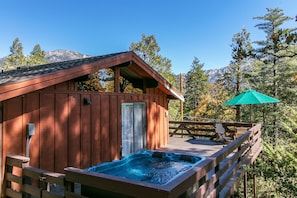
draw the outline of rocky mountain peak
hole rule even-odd
[[[64,50],[58,49],[56,50],[50,51],[46,51],[45,53],[45,57],[48,61],[49,62],[57,62],[69,60],[78,59],[83,58],[90,57],[89,55],[85,55],[78,52],[68,50]]]

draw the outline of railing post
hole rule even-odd
[[[256,181],[255,166],[255,162],[253,162],[253,197],[256,198]]]
[[[256,181],[255,166],[255,160],[252,165],[253,169],[253,197],[256,198]],[[250,132],[252,133],[252,137],[251,135],[252,141],[251,141],[253,145],[255,142],[254,138],[255,134],[255,131]],[[261,129],[262,128],[258,129],[261,130]],[[259,130],[258,133],[260,132]]]
[[[186,126],[184,124],[180,124],[179,127],[181,128],[184,128]],[[184,132],[184,130],[182,129],[182,133],[181,137],[183,138]]]
[[[71,182],[67,181],[65,186],[66,190],[70,192],[74,192],[75,190],[75,186],[73,182]]]
[[[246,195],[248,194],[247,191],[247,181],[248,183],[247,178],[247,173],[245,170],[244,175],[244,198],[245,198],[249,197]]]
[[[3,197],[3,198],[7,196],[7,189],[9,189],[13,190],[14,193],[21,193],[22,185],[23,181],[22,174],[23,168],[29,166],[30,158],[21,156],[13,155],[9,156],[6,156],[4,177],[2,185],[2,190],[1,197]],[[14,186],[12,183],[13,180],[8,179],[7,176],[7,175],[11,175],[14,180]],[[13,167],[16,167],[20,169],[16,169]]]
[[[244,179],[243,177],[244,181],[244,198],[247,198],[248,197],[247,184],[248,183],[247,178],[247,171],[246,170],[242,170],[244,171],[244,177],[243,175]],[[241,159],[241,157],[239,157],[237,161],[237,163],[240,163]],[[238,152],[242,149],[241,144],[238,148]],[[243,168],[245,169],[245,165]]]
[[[218,178],[214,185],[215,189],[216,188],[220,185],[220,179]],[[215,168],[215,174],[219,171],[220,167],[220,162]]]

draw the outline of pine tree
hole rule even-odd
[[[281,87],[282,91],[285,91],[282,89],[286,89],[288,83],[285,83],[283,80],[292,78],[292,76],[295,72],[296,67],[288,65],[288,58],[293,57],[297,55],[296,46],[296,41],[294,44],[293,40],[289,39],[293,35],[295,34],[296,28],[282,28],[282,25],[286,22],[293,19],[292,18],[285,16],[282,10],[278,8],[274,9],[267,8],[268,13],[266,15],[262,16],[255,17],[255,19],[264,20],[264,22],[256,25],[260,30],[263,30],[266,35],[266,40],[260,41],[255,42],[259,47],[255,50],[257,58],[261,61],[258,65],[260,67],[256,67],[258,74],[261,74],[261,77],[266,77],[266,79],[260,88],[263,90],[269,90],[271,95],[275,97],[279,97],[279,91]],[[287,93],[284,99],[289,95]],[[260,87],[260,84],[256,85]]]
[[[10,48],[10,53],[4,63],[4,70],[13,69],[17,68],[18,67],[23,66],[27,64],[26,59],[26,58],[23,52],[23,48],[22,44],[19,39],[20,38],[16,38],[13,42],[12,46]]]
[[[35,45],[32,51],[30,56],[28,58],[27,64],[31,66],[36,65],[44,64],[48,62],[46,61],[45,57],[45,53],[41,48],[39,44],[38,44],[36,45]]]
[[[154,35],[151,35],[147,36],[144,34],[142,34],[142,40],[139,42],[135,43],[131,43],[130,48],[131,51],[133,51],[139,56],[149,65],[153,68],[172,84],[175,85],[175,78],[171,70],[171,62],[168,58],[164,57],[162,57],[159,53],[161,49],[160,48]]]
[[[231,97],[233,97],[238,94],[244,90],[244,88],[248,86],[247,79],[245,78],[245,74],[250,68],[250,56],[252,49],[250,38],[250,34],[246,31],[247,30],[243,28],[241,32],[235,34],[232,39],[233,42],[231,46],[232,48],[232,60],[230,64],[227,68],[227,70],[224,74],[223,79],[223,83],[225,87],[229,92]],[[236,121],[240,121],[240,112],[241,106],[237,105],[239,106],[236,106]]]
[[[297,158],[296,154],[297,144],[297,107],[293,106],[283,105],[281,112],[285,118],[286,122],[281,121],[280,124],[285,130],[288,133],[283,133],[282,136],[286,136],[286,138],[280,138],[278,146],[275,146],[266,140],[271,137],[265,137],[264,146],[264,151],[257,160],[257,164],[253,172],[257,174],[258,185],[257,189],[259,197],[297,197],[297,189],[296,185],[297,181]]]
[[[203,68],[204,64],[200,63],[199,59],[195,56],[194,59],[192,63],[190,71],[186,73],[185,80],[185,101],[184,106],[185,116],[191,116],[191,111],[195,111],[200,103],[201,103],[201,96],[207,94],[208,90],[208,77],[205,73],[202,68]]]
[[[296,75],[297,67],[296,54],[296,28],[283,28],[285,22],[293,19],[284,15],[281,9],[275,9],[267,9],[267,14],[254,18],[265,21],[255,26],[266,33],[266,40],[254,42],[258,45],[254,52],[257,59],[254,62],[250,80],[258,90],[266,94],[271,95],[281,100],[281,103],[272,106],[267,104],[261,106],[262,112],[260,112],[263,116],[262,120],[264,124],[262,136],[263,139],[264,151],[257,160],[255,171],[259,177],[257,178],[258,182],[258,196],[273,197],[297,197],[296,178],[297,162],[296,147],[297,137],[296,100],[297,96]]]
[[[12,46],[10,48],[10,53],[4,63],[4,70],[13,69],[23,66],[31,66],[43,64],[47,62],[45,58],[45,53],[41,48],[39,44],[36,44],[33,49],[30,55],[31,56],[26,57],[23,52],[23,46],[18,37],[13,42]]]
[[[252,74],[252,78],[250,80],[258,90],[281,100],[283,104],[295,104],[296,106],[297,90],[294,80],[294,75],[296,74],[297,68],[296,63],[295,65],[297,51],[296,48],[296,42],[294,42],[294,36],[296,33],[296,28],[282,28],[285,22],[292,20],[292,18],[285,16],[282,10],[278,8],[274,9],[267,8],[267,15],[255,17],[255,19],[263,20],[265,22],[255,25],[261,30],[263,30],[266,35],[266,39],[262,41],[255,41],[258,47],[255,49],[255,53],[257,60],[254,64],[254,70]],[[277,114],[281,105],[274,104],[272,109],[268,109],[270,113],[269,113],[264,109],[270,107],[266,105],[262,108],[263,110],[262,114],[265,115],[264,121],[276,126],[279,120],[283,117]],[[276,134],[276,140],[278,135]],[[271,114],[275,115],[270,116]],[[275,129],[276,133],[277,129]]]

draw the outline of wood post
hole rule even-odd
[[[248,194],[247,191],[247,173],[245,170],[244,177],[244,198],[245,198],[249,197],[246,195]]]
[[[6,156],[4,177],[2,185],[2,190],[1,197],[3,197],[3,198],[7,196],[6,192],[7,188],[12,189],[10,196],[13,195],[21,194],[20,189],[21,191],[22,185],[22,174],[23,168],[29,166],[30,159],[31,158],[14,155],[10,155]]]
[[[120,83],[119,79],[120,75],[120,69],[119,67],[115,67],[114,72],[114,89],[115,93],[120,93]]]
[[[257,195],[256,190],[256,181],[255,166],[255,161],[253,164],[253,197],[256,198],[256,193]]]
[[[183,109],[183,101],[180,100],[180,120],[183,120],[184,116]],[[183,76],[184,75],[180,74],[180,91],[182,94],[183,90]]]

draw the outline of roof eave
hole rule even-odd
[[[45,75],[32,78],[21,82],[17,82],[1,85],[0,96],[0,101],[15,97],[35,91],[57,84],[89,74],[100,69],[116,66],[126,62],[132,61],[146,73],[150,77],[158,82],[158,86],[163,92],[169,96],[168,99],[178,99],[184,102],[184,97],[165,79],[157,72],[138,56],[134,52],[130,51],[130,52],[121,53],[117,55],[109,56],[103,59],[99,60],[89,63],[83,64],[78,67],[75,67],[54,73],[52,73]]]
[[[173,98],[181,100],[183,102],[184,102],[184,98],[182,94],[177,90],[163,77],[150,66],[146,63],[138,56],[133,52],[130,53],[132,53],[133,61],[148,73],[150,73],[152,78],[154,78],[157,82],[158,80],[158,87],[165,93],[171,96],[173,96]]]

